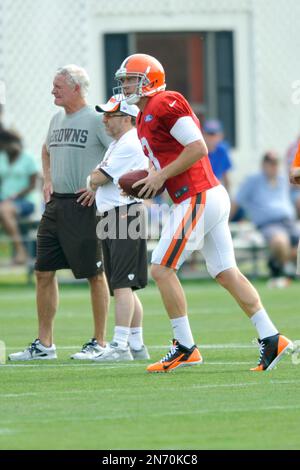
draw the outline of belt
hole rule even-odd
[[[52,197],[65,199],[72,198],[76,198],[80,197],[80,193],[74,194],[76,193],[61,193],[53,192],[52,195]]]

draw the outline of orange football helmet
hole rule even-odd
[[[125,98],[128,104],[135,104],[143,97],[151,96],[161,91],[165,90],[166,86],[165,79],[165,73],[163,67],[159,61],[150,55],[144,54],[133,54],[125,59],[115,74],[115,79],[119,82],[119,86],[114,88],[114,94],[122,94]],[[130,77],[136,77],[137,79],[136,83],[132,84],[136,86],[135,91],[127,96],[126,91],[127,86],[124,86],[124,80]]]

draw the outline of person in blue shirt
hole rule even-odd
[[[280,278],[284,277],[284,268],[285,264],[296,259],[297,251],[297,244],[299,239],[300,231],[296,223],[296,218],[295,209],[290,199],[289,186],[288,177],[279,171],[279,159],[276,153],[269,151],[263,156],[262,165],[262,170],[258,173],[249,176],[240,187],[235,200],[233,212],[239,206],[244,209],[248,217],[262,234],[270,247],[270,253],[269,266],[272,278]]]
[[[18,221],[20,217],[24,217],[30,215],[35,209],[33,191],[35,188],[38,171],[38,165],[33,155],[26,152],[23,149],[22,141],[18,134],[12,131],[2,130],[0,133],[0,222],[4,230],[10,237],[13,243],[15,252],[14,261],[15,264],[23,264],[27,257],[25,248],[22,242],[22,238],[19,230]]]
[[[226,189],[230,196],[230,183],[229,172],[234,168],[231,160],[229,144],[224,138],[223,124],[218,120],[214,119],[206,120],[203,126],[203,135],[209,152],[208,154],[212,167],[214,173]],[[235,222],[239,222],[245,218],[245,212],[241,206],[234,214],[230,221]]]
[[[229,144],[224,140],[224,136],[223,127],[221,122],[215,119],[206,120],[203,126],[203,134],[208,150],[208,154],[213,171],[216,176],[221,182],[229,193],[230,187],[230,183],[228,173],[232,168],[232,164],[230,155],[229,150]]]

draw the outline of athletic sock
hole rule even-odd
[[[130,333],[128,341],[131,348],[135,350],[140,350],[142,347],[144,343],[143,342],[143,328],[141,327],[132,327],[134,328],[130,328]]]
[[[173,333],[174,339],[178,340],[179,343],[184,346],[188,348],[190,348],[195,344],[194,341],[189,322],[187,315],[178,318],[172,319],[171,320],[171,324],[173,329]]]
[[[49,346],[45,346],[39,339],[39,345],[46,349],[52,349],[53,347],[53,343]]]
[[[116,342],[121,349],[126,349],[128,346],[128,341],[130,330],[130,328],[128,327],[119,326],[115,326],[114,330],[114,334],[112,342]]]
[[[278,334],[278,331],[272,322],[264,308],[262,309],[257,312],[250,318],[258,333],[259,339],[262,339]]]

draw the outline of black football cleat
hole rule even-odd
[[[282,335],[278,333],[278,334],[262,339],[263,340],[258,339],[260,350],[260,355],[259,359],[258,364],[255,368],[251,368],[251,371],[265,371],[272,370],[283,357],[287,353],[293,351],[293,343],[289,339]]]

